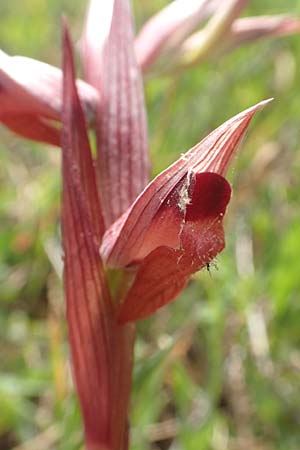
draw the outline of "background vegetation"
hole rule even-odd
[[[153,170],[154,175],[224,120],[261,99],[275,96],[275,101],[256,117],[229,174],[234,192],[226,223],[227,247],[209,273],[205,270],[197,274],[178,300],[148,320],[139,323],[132,403],[132,450],[162,449],[207,450],[300,450],[300,281],[299,272],[300,238],[299,207],[300,201],[299,102],[299,36],[255,43],[190,70],[179,77],[152,78],[146,82]],[[1,128],[0,154],[0,450],[74,450],[82,448],[80,418],[71,382],[60,276],[61,267],[59,244],[60,151],[23,140]],[[55,64],[60,64],[60,18],[63,11],[69,17],[74,38],[80,37],[85,0],[12,0],[0,3],[0,45],[7,53],[27,55]],[[300,3],[296,0],[252,0],[246,14],[300,13]],[[163,0],[135,1],[138,27],[151,14],[167,3]]]

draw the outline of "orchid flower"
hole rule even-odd
[[[101,35],[95,37],[96,30],[88,18],[81,43],[83,63],[88,85],[76,80],[71,41],[65,24],[63,36],[63,78],[62,99],[59,94],[61,73],[38,63],[31,73],[36,83],[9,70],[11,58],[4,54],[4,68],[1,73],[1,92],[4,106],[0,108],[2,122],[25,136],[48,142],[57,143],[61,133],[62,158],[62,220],[66,309],[73,372],[84,425],[86,446],[88,450],[128,450],[128,414],[133,356],[135,322],[152,314],[175,299],[188,283],[191,275],[207,265],[225,246],[223,220],[231,195],[231,186],[225,178],[228,167],[246,132],[253,116],[269,100],[258,103],[224,123],[188,151],[153,180],[149,181],[149,158],[145,107],[140,68],[135,58],[132,19],[128,0],[115,0],[107,3],[106,9],[98,18],[97,28]],[[92,109],[96,139],[96,157],[89,141],[88,126]],[[14,88],[20,95],[20,103],[11,103]],[[94,0],[91,5],[93,20],[100,4]],[[54,103],[51,92],[58,89],[58,101]],[[61,130],[53,126],[51,121],[62,121]],[[27,61],[24,65],[29,68],[35,63]],[[31,123],[35,132],[27,129]]]

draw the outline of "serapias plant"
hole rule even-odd
[[[204,267],[225,247],[223,219],[231,194],[231,187],[225,178],[230,162],[246,132],[252,117],[268,101],[263,101],[232,118],[211,133],[150,182],[146,117],[140,67],[149,68],[157,56],[162,55],[169,49],[178,57],[175,64],[185,66],[188,59],[182,45],[198,23],[211,15],[222,27],[216,29],[220,36],[230,28],[245,2],[229,1],[227,9],[221,8],[221,2],[202,1],[185,16],[173,16],[164,11],[156,20],[162,24],[160,39],[149,41],[149,31],[141,33],[135,43],[130,9],[128,0],[91,1],[81,45],[83,63],[86,82],[76,81],[72,47],[66,25],[63,32],[63,86],[61,90],[61,71],[50,66],[24,58],[13,58],[1,53],[0,88],[0,120],[8,127],[28,138],[62,146],[62,219],[64,262],[64,283],[66,298],[68,329],[74,377],[84,424],[87,450],[128,450],[128,415],[133,357],[135,322],[151,314],[174,299],[183,290],[192,274]],[[96,136],[96,149],[92,148],[89,139],[89,126]],[[217,19],[214,11],[227,17],[227,21]],[[211,43],[211,30],[202,42]],[[183,3],[178,0],[169,7],[174,8]],[[234,42],[232,30],[229,42]],[[289,19],[295,28],[296,20]]]
[[[63,238],[65,269],[64,277],[67,305],[67,315],[74,373],[85,425],[88,449],[127,449],[127,411],[130,389],[134,335],[134,322],[151,314],[174,299],[185,286],[191,274],[205,266],[224,248],[224,235],[222,222],[231,194],[231,187],[224,177],[231,159],[246,131],[252,116],[265,102],[260,103],[230,120],[213,132],[142,189],[147,180],[147,159],[148,151],[145,130],[145,117],[138,70],[134,60],[125,56],[132,48],[129,38],[122,50],[115,43],[114,25],[117,21],[119,31],[128,29],[128,9],[116,2],[110,32],[102,55],[107,85],[103,83],[102,99],[108,103],[98,111],[97,158],[93,161],[83,112],[76,87],[71,47],[67,31],[64,35],[64,77],[62,126],[63,224]],[[114,277],[114,286],[110,286],[110,273],[105,267],[119,270],[118,277]],[[105,58],[111,59],[111,64],[106,64]],[[122,85],[127,86],[122,93]],[[120,52],[113,53],[114,48]]]

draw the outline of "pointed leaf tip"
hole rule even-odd
[[[63,69],[64,76],[63,85],[63,139],[62,143],[64,156],[68,161],[69,167],[69,171],[72,171],[73,183],[77,183],[77,189],[81,191],[84,198],[86,214],[88,214],[91,221],[93,232],[99,243],[104,231],[104,225],[100,200],[98,195],[95,171],[88,135],[86,122],[82,106],[79,97],[77,87],[75,80],[75,70],[74,66],[72,44],[65,20],[63,23]]]

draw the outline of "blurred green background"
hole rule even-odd
[[[132,402],[132,450],[300,450],[300,242],[299,119],[300,113],[299,52],[299,36],[259,42],[205,63],[177,77],[154,77],[146,81],[153,174],[157,173],[224,120],[264,98],[276,97],[255,119],[229,174],[234,194],[226,219],[227,247],[210,270],[198,273],[178,300],[139,325]],[[0,450],[82,450],[82,429],[70,376],[62,291],[59,275],[61,269],[59,243],[60,150],[23,140],[1,127],[0,147]],[[11,0],[0,2],[0,47],[8,53],[26,55],[58,65],[60,61],[60,19],[63,12],[68,16],[74,39],[79,39],[86,2],[81,0]],[[300,13],[300,2],[296,0],[253,0],[244,14]],[[161,0],[135,1],[137,26],[168,2]]]

